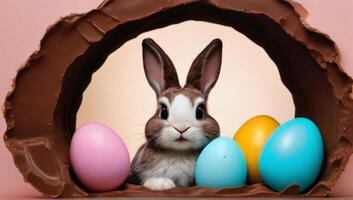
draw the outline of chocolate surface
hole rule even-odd
[[[285,0],[154,0],[147,3],[143,0],[106,0],[97,8],[83,15],[75,14],[64,18],[49,28],[41,42],[40,49],[34,53],[23,67],[19,70],[13,85],[13,89],[6,98],[4,113],[7,123],[7,130],[4,136],[5,143],[12,154],[16,165],[27,181],[44,194],[53,197],[102,196],[165,196],[222,197],[255,196],[299,195],[306,196],[326,196],[342,172],[352,152],[353,122],[352,79],[340,69],[338,51],[333,41],[323,34],[307,26],[304,21],[306,12],[299,4]],[[263,47],[277,65],[283,82],[292,94],[296,110],[296,115],[310,118],[320,127],[325,143],[325,164],[319,179],[305,194],[298,194],[298,187],[294,185],[279,193],[272,191],[263,184],[258,184],[234,188],[215,190],[200,187],[180,188],[159,192],[151,191],[141,186],[127,184],[111,192],[95,194],[85,190],[72,173],[69,160],[69,148],[71,137],[75,130],[77,112],[82,100],[82,93],[90,82],[92,73],[98,69],[110,54],[127,41],[146,31],[185,21],[187,20],[206,21],[232,27],[245,35],[254,42]]]

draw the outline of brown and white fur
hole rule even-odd
[[[186,187],[190,186],[194,184],[194,170],[196,160],[200,152],[210,141],[219,136],[219,126],[216,120],[209,115],[206,108],[208,94],[215,84],[219,76],[221,64],[222,46],[221,40],[217,39],[213,40],[197,57],[190,68],[185,86],[181,87],[179,83],[177,73],[173,64],[170,59],[162,49],[151,39],[145,39],[142,44],[143,48],[143,57],[145,73],[149,83],[156,93],[157,97],[158,107],[156,113],[148,120],[145,130],[146,143],[141,146],[133,160],[130,175],[128,181],[137,184],[143,184],[144,186],[153,190],[164,190],[173,188],[177,186]]]

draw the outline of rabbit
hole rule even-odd
[[[194,170],[197,158],[201,151],[210,141],[219,136],[220,129],[217,121],[208,114],[207,109],[207,101],[208,95],[218,79],[220,72],[222,56],[222,41],[218,39],[213,40],[197,57],[194,61],[188,73],[187,80],[185,86],[181,87],[179,83],[177,73],[171,60],[161,48],[152,39],[148,38],[143,40],[142,44],[143,50],[143,62],[145,74],[150,85],[156,93],[158,105],[156,113],[148,120],[145,129],[146,142],[140,147],[132,161],[131,166],[130,174],[128,179],[130,183],[140,184],[152,190],[164,190],[171,189],[175,187],[188,187],[195,184],[194,177]]]

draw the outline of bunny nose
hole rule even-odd
[[[188,130],[190,127],[184,126],[174,126],[174,130],[175,129],[181,134]]]

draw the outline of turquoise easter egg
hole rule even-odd
[[[201,186],[212,188],[219,188],[234,187],[244,185],[246,181],[247,173],[247,166],[245,158],[239,146],[235,141],[230,138],[220,137],[210,142],[203,150],[199,156],[196,163],[195,172],[195,177],[196,185]]]
[[[296,118],[283,124],[276,129],[268,139],[263,148],[259,158],[259,168],[260,174],[266,185],[267,185],[276,191],[281,191],[289,186],[293,184],[298,184],[301,192],[302,192],[315,182],[321,170],[324,157],[324,147],[323,140],[318,127],[310,120],[306,118]]]

